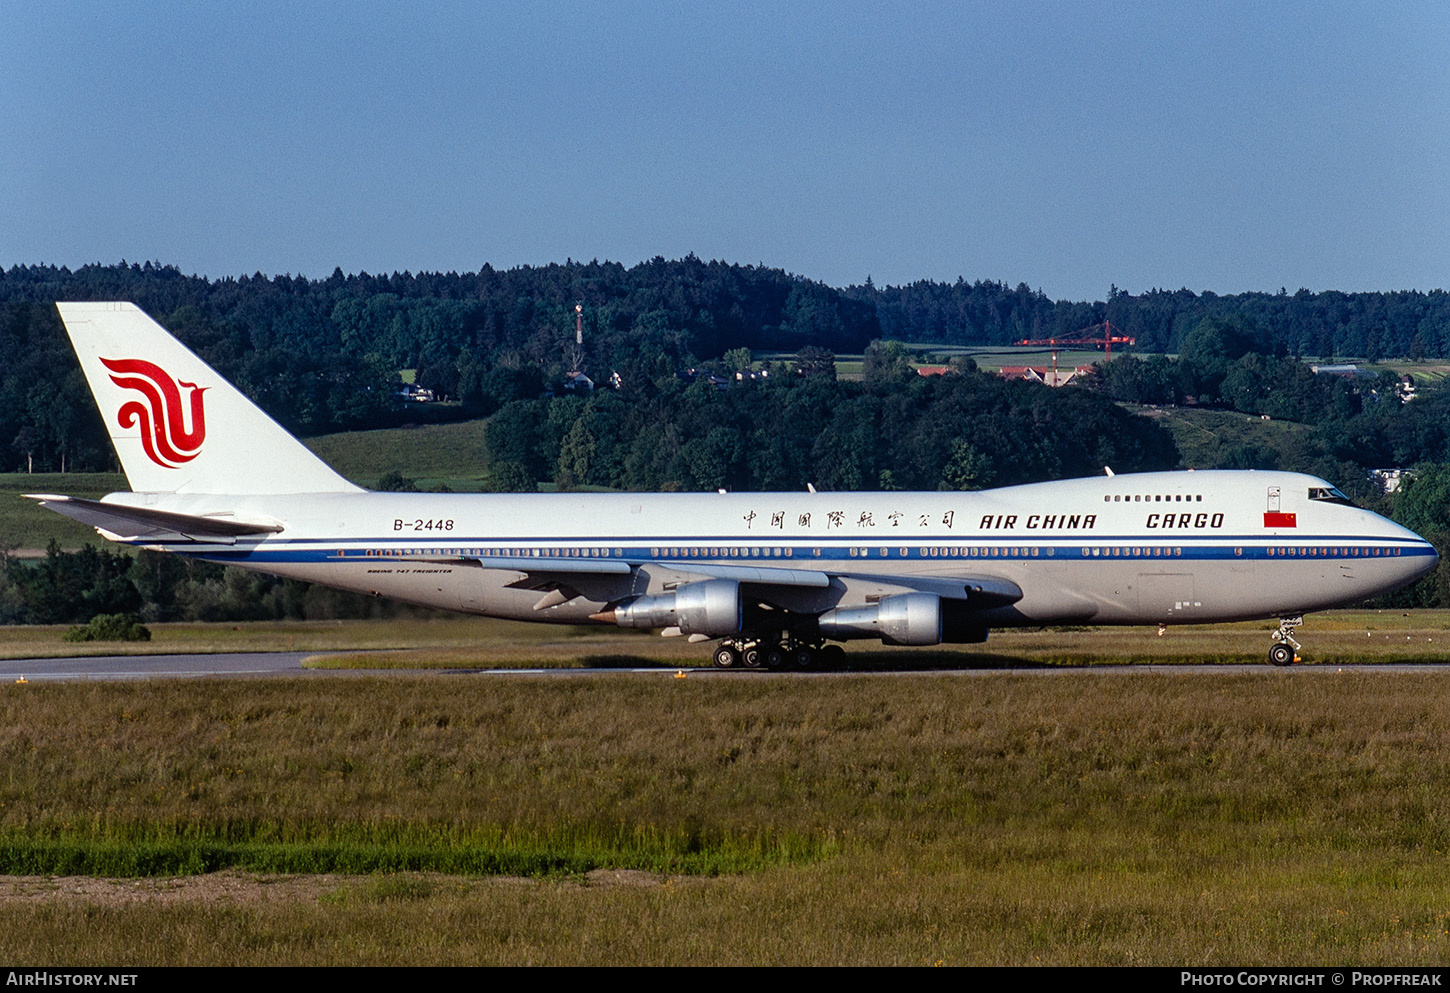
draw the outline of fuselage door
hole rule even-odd
[[[1193,573],[1160,573],[1138,573],[1138,607],[1140,614],[1162,621],[1174,621],[1182,624],[1185,614],[1191,617],[1195,609],[1202,607],[1202,602],[1197,598],[1196,577]]]

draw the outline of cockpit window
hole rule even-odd
[[[1331,487],[1310,487],[1307,494],[1310,500],[1350,506],[1354,506],[1351,500],[1337,488]]]

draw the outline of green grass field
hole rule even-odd
[[[365,487],[372,487],[387,473],[396,471],[416,480],[421,490],[444,484],[456,492],[475,492],[483,489],[487,479],[484,450],[484,420],[335,434],[308,438],[305,443],[326,462],[347,478]]]
[[[923,345],[918,347],[930,353],[934,363],[943,363],[956,356],[969,357],[984,371],[994,372],[1005,366],[1021,366],[1052,367],[1054,355],[1050,349],[1022,346],[1008,346],[944,347]],[[1057,355],[1057,365],[1060,370],[1070,370],[1079,366],[1089,366],[1106,360],[1102,350],[1082,349],[1060,349]]]
[[[501,645],[528,646],[566,638],[572,630],[454,615],[435,618],[403,618],[377,621],[359,620],[280,621],[228,623],[156,623],[148,626],[154,636],[148,642],[65,642],[68,625],[0,626],[0,658],[40,658],[66,656],[274,651],[365,652],[394,649],[444,651],[491,642]]]
[[[1419,384],[1424,385],[1436,383],[1450,375],[1450,364],[1436,360],[1414,361],[1406,359],[1383,361],[1362,366],[1372,372],[1390,371],[1400,375],[1409,375]]]
[[[336,653],[310,661],[318,667],[384,669],[475,668],[531,668],[710,667],[708,647],[642,632],[596,627],[559,627],[462,618],[455,621],[360,622],[374,627],[365,651],[353,651],[337,642]],[[847,662],[856,671],[890,671],[1138,664],[1209,664],[1252,665],[1264,662],[1275,621],[1173,627],[1160,637],[1152,627],[994,630],[986,644],[904,649],[863,642],[848,645]],[[1395,611],[1345,610],[1310,615],[1299,633],[1306,666],[1450,661],[1450,611]],[[184,635],[192,626],[157,625],[155,646]],[[12,651],[44,650],[43,644],[16,646]],[[410,647],[385,648],[388,641]],[[392,625],[398,634],[385,635]]]
[[[1440,964],[1450,953],[1450,755],[1450,698],[1443,675],[1259,669],[1216,675],[1066,673],[697,679],[613,674],[575,680],[424,675],[330,679],[0,686],[0,864],[42,876],[31,899],[0,898],[0,956],[13,964],[907,964]],[[161,880],[117,902],[56,877],[64,872],[196,872],[225,866],[233,870],[194,896]]]
[[[0,549],[42,551],[52,539],[63,548],[76,548],[88,542],[95,544],[101,542],[94,529],[44,509],[35,502],[21,497],[26,493],[54,493],[95,499],[111,492],[129,490],[124,476],[118,473],[8,473],[0,475]]]
[[[710,647],[647,632],[609,627],[532,624],[460,615],[379,620],[151,624],[151,642],[66,642],[67,626],[0,626],[0,658],[30,658],[84,655],[205,653],[239,651],[298,651],[319,653],[308,665],[324,668],[397,669],[711,667]],[[902,649],[861,641],[848,646],[847,662],[856,671],[905,671],[1146,664],[1208,664],[1253,665],[1263,663],[1274,621],[1173,627],[1161,638],[1152,627],[1102,628],[995,629],[986,644]],[[1310,615],[1299,633],[1305,666],[1450,661],[1450,611],[1345,610]]]
[[[1236,412],[1185,407],[1128,407],[1134,412],[1158,421],[1170,431],[1179,450],[1183,467],[1200,467],[1218,465],[1229,452],[1245,446],[1255,446],[1276,451],[1280,462],[1287,462],[1313,428],[1297,422],[1264,419],[1258,416]]]

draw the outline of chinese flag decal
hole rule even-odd
[[[1292,513],[1272,512],[1264,512],[1264,526],[1267,528],[1294,528],[1297,526],[1296,521],[1296,514]]]

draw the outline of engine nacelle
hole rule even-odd
[[[686,584],[669,593],[641,597],[613,611],[613,621],[622,627],[643,628],[677,627],[683,635],[699,634],[715,637],[737,634],[742,630],[743,618],[739,584],[735,580],[715,579]]]
[[[836,608],[822,613],[817,620],[819,631],[823,637],[838,640],[877,638],[889,645],[934,645],[942,642],[942,621],[941,598],[935,594],[916,592],[883,597],[878,603],[855,607]]]

